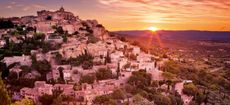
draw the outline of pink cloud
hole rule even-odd
[[[226,0],[99,0],[99,1],[102,5],[110,7],[111,8],[107,8],[112,10],[112,15],[115,19],[114,15],[118,15],[117,18],[119,18],[143,22],[181,22],[200,22],[200,19],[208,20],[212,20],[213,18],[217,19],[214,21],[218,21],[221,22],[221,20],[230,19],[230,13],[228,12],[230,8],[230,1]],[[122,16],[119,15],[122,14]]]

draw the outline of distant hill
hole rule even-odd
[[[204,40],[221,41],[230,41],[230,32],[221,32],[205,31],[195,31],[191,30],[187,31],[167,31],[163,30],[161,31],[157,31],[157,33],[161,39],[172,40]],[[123,35],[126,35],[132,37],[148,37],[154,34],[150,31],[146,30],[135,30],[131,31],[116,31],[115,33]]]

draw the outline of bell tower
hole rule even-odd
[[[63,7],[62,5],[59,11],[64,12],[65,11]]]

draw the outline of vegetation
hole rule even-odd
[[[116,105],[116,102],[112,99],[111,98],[109,95],[103,95],[101,96],[96,96],[94,100],[93,101],[94,104],[97,105]]]
[[[89,53],[88,54],[87,50],[85,50],[84,53],[75,58],[71,58],[67,60],[68,63],[74,66],[78,66],[82,65],[83,69],[91,69],[93,66],[93,61],[94,57]]]
[[[99,68],[96,73],[96,76],[97,80],[104,80],[113,78],[112,71],[110,69],[106,68]]]
[[[129,78],[128,83],[133,86],[138,88],[142,89],[151,85],[151,77],[152,79],[151,74],[146,73],[146,71],[142,70],[138,70],[140,71],[136,71],[132,72],[132,76]]]
[[[166,62],[165,63],[162,67],[161,66],[162,71],[168,72],[174,74],[179,74],[180,73],[180,69],[178,64],[175,64],[177,63],[171,60]]]
[[[198,93],[198,89],[194,84],[190,83],[185,85],[184,84],[183,93],[189,95],[190,96],[194,96]]]
[[[43,105],[52,105],[53,101],[54,100],[52,95],[44,94],[46,95],[44,95],[40,97],[39,96],[39,100],[42,104]]]
[[[162,75],[164,78],[164,79],[169,80],[175,79],[173,78],[177,76],[176,75],[169,72],[163,72]]]
[[[33,37],[32,38],[26,37],[24,38],[26,39],[20,38],[17,40],[21,40],[20,43],[15,43],[9,40],[9,38],[7,38],[5,39],[6,43],[4,47],[0,49],[1,54],[5,56],[21,56],[22,54],[29,55],[30,55],[30,51],[32,50],[36,50],[40,48],[42,48],[43,52],[45,53],[51,50],[55,50],[55,49],[59,48],[58,45],[52,45],[49,43],[44,42],[45,35],[41,33],[35,33]]]
[[[116,89],[118,90],[114,90],[114,91],[111,95],[113,99],[120,100],[125,100],[123,99],[127,98],[127,93],[125,92],[121,89]]]
[[[37,61],[32,63],[32,68],[33,68],[39,72],[40,74],[44,75],[49,72],[51,71],[51,64],[46,60],[42,60],[44,61]]]
[[[67,102],[69,105],[69,101],[70,102],[74,101],[74,98],[71,96],[69,96],[62,94],[63,92],[64,91],[59,89],[61,88],[53,90],[53,94],[52,95],[44,94],[44,95],[39,97],[39,101],[43,104],[41,105],[62,105],[63,102]]]
[[[13,28],[14,26],[13,22],[9,20],[4,20],[0,19],[0,29],[4,29]]]
[[[154,95],[154,103],[156,103],[158,105],[172,105],[172,103],[170,99],[170,98],[160,94],[156,94],[158,95]]]
[[[96,37],[93,35],[88,35],[88,38],[87,43],[97,43],[100,39]]]
[[[93,84],[96,79],[96,78],[95,74],[88,74],[83,76],[82,76],[80,80],[80,83],[84,83]]]
[[[1,93],[0,98],[1,105],[10,105],[11,101],[11,100],[10,96],[9,96],[5,86],[1,78],[0,81],[0,95]]]
[[[34,105],[34,104],[33,100],[26,98],[23,99],[19,101],[17,101],[9,105]]]

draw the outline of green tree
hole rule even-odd
[[[85,69],[92,69],[93,65],[93,62],[91,61],[84,61],[82,64],[82,68]]]
[[[63,57],[62,56],[60,53],[57,53],[55,57],[55,62],[60,65],[62,64]]]
[[[174,78],[176,75],[169,72],[163,72],[162,75],[165,80],[170,80],[174,79]]]
[[[64,82],[65,81],[64,78],[64,73],[63,72],[64,68],[63,67],[59,67],[58,69],[60,76],[61,81]]]
[[[148,73],[144,70],[138,70],[140,71],[136,71],[132,72],[132,74],[128,80],[128,83],[133,86],[138,88],[142,89],[151,85],[152,77],[152,75]]]
[[[116,78],[119,79],[120,73],[120,63],[118,61],[117,67],[116,74],[117,72]]]
[[[192,101],[188,104],[191,105],[200,105],[198,104],[194,101]]]
[[[59,27],[53,27],[56,28],[55,34],[56,33],[60,34],[64,34],[64,32],[65,32],[61,26],[57,26]]]
[[[154,103],[156,103],[158,105],[172,105],[171,99],[169,97],[159,94],[158,95],[154,95]]]
[[[181,72],[180,71],[179,67],[177,63],[171,60],[166,62],[165,63],[162,67],[161,66],[162,71],[168,72],[173,74],[177,74]]]
[[[171,99],[172,105],[183,105],[184,101],[183,103],[183,100],[178,92],[175,92],[175,94],[170,94],[169,97]]]
[[[112,94],[112,98],[115,99],[120,100],[124,100],[126,97],[126,93],[122,90],[120,89],[116,89],[118,90],[114,90],[114,92]]]
[[[82,76],[80,80],[80,83],[84,83],[93,84],[96,79],[95,74],[89,74]]]
[[[198,89],[194,84],[190,83],[189,84],[185,84],[183,90],[182,90],[184,94],[191,95],[189,96],[194,96],[198,93]]]
[[[51,64],[46,60],[42,60],[44,61],[38,61],[32,64],[32,67],[36,70],[43,75],[44,75],[50,71],[51,69]]]
[[[111,98],[109,95],[103,95],[101,96],[96,96],[94,100],[93,101],[94,104],[97,105],[116,105],[115,101],[112,99]]]
[[[99,68],[96,73],[97,80],[102,80],[111,79],[113,77],[112,72],[110,69],[104,68]]]
[[[9,20],[6,21],[2,19],[0,19],[0,29],[4,29],[13,28],[14,26],[13,22]]]
[[[199,92],[194,96],[196,97],[194,97],[196,102],[200,105],[201,104],[205,101],[206,97],[206,95],[200,92]]]
[[[43,104],[41,105],[52,105],[52,104],[54,100],[53,95],[44,94],[44,95],[39,97],[39,101]]]
[[[107,54],[105,58],[105,64],[104,62],[105,66],[107,63],[111,63],[111,58],[108,50],[107,53]]]

